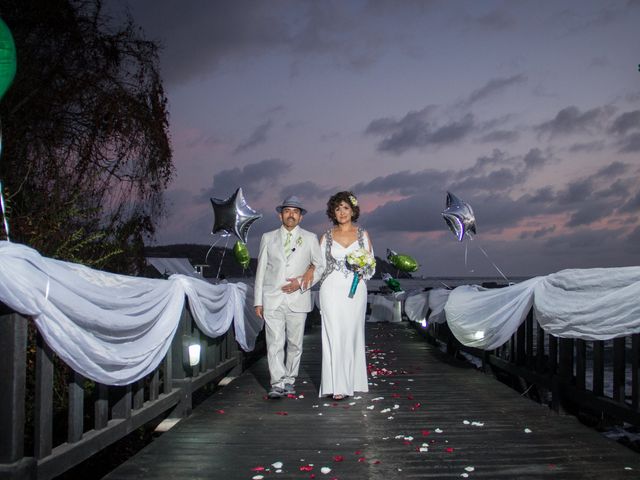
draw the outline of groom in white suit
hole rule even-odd
[[[299,369],[306,316],[313,307],[309,289],[321,276],[324,269],[324,261],[316,235],[299,227],[299,223],[306,212],[300,200],[294,195],[284,200],[276,209],[283,225],[278,229],[264,234],[261,239],[254,289],[254,303],[256,314],[264,319],[271,387],[268,397],[275,399],[290,394],[295,394],[295,382]]]

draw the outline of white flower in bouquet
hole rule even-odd
[[[369,280],[375,272],[376,262],[375,258],[366,248],[360,248],[346,255],[346,261],[348,268],[361,277],[366,280]]]

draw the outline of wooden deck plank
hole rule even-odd
[[[106,477],[111,480],[152,478],[209,479],[248,479],[261,474],[266,479],[317,479],[463,478],[480,479],[628,479],[640,477],[640,456],[579,423],[575,418],[556,414],[546,407],[537,404],[470,366],[450,360],[405,325],[367,324],[367,342],[375,367],[393,370],[395,375],[371,378],[370,392],[341,402],[317,398],[320,373],[320,330],[316,325],[306,337],[298,392],[305,398],[266,400],[268,374],[265,358],[197,407],[191,417],[181,422]],[[283,461],[282,472],[277,473],[271,464]],[[258,466],[269,468],[268,472],[251,471]],[[300,468],[311,464],[314,470],[301,472]],[[323,476],[321,467],[331,467],[331,472]],[[429,452],[417,451],[425,443]],[[413,439],[395,438],[402,435]]]

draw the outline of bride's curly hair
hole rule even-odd
[[[332,195],[327,203],[327,209],[326,211],[327,215],[334,225],[339,225],[335,214],[335,210],[341,202],[344,202],[350,206],[353,212],[352,217],[352,222],[356,223],[360,215],[360,210],[355,195],[349,191],[342,191]]]

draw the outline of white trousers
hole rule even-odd
[[[286,305],[283,304],[275,310],[265,310],[264,314],[268,364],[270,373],[270,382],[272,387],[283,388],[286,383],[294,384],[298,374],[302,350],[306,313],[294,312]],[[286,345],[286,361],[285,358],[285,343]]]

